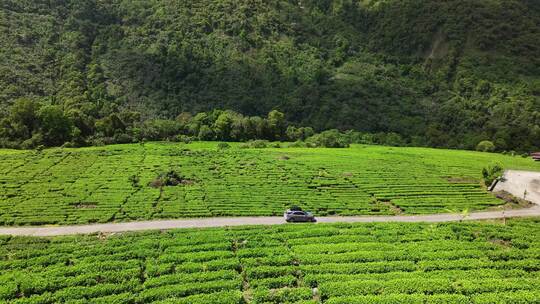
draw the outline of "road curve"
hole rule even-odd
[[[143,221],[133,222],[64,226],[16,227],[0,227],[0,235],[29,236],[51,236],[100,233],[112,233],[147,230],[162,230],[171,229],[217,227],[251,225],[268,225],[285,224],[283,217],[218,217],[211,218]],[[527,188],[526,198],[536,204],[532,207],[524,209],[476,212],[465,215],[457,214],[404,215],[400,216],[382,216],[318,217],[318,223],[327,223],[346,222],[350,223],[361,222],[365,223],[372,222],[447,222],[465,220],[480,220],[522,217],[531,217],[540,216],[540,172],[514,171],[506,171],[505,176],[505,181],[496,186],[495,190],[505,190],[517,196],[522,196]]]

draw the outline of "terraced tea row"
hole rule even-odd
[[[511,220],[504,223],[410,224],[342,224],[266,226],[219,229],[182,230],[105,236],[95,235],[80,237],[32,238],[0,238],[0,300],[9,303],[54,303],[68,301],[72,303],[339,303],[530,303],[540,299],[540,221],[532,220]]]
[[[70,224],[167,218],[256,215],[279,215],[292,204],[300,205],[320,216],[329,215],[379,215],[436,213],[467,209],[478,210],[505,203],[485,191],[479,180],[482,167],[495,161],[504,163],[507,168],[523,168],[540,170],[540,165],[528,159],[483,153],[414,148],[396,148],[369,146],[357,146],[347,149],[239,149],[235,144],[232,149],[218,150],[215,143],[195,143],[188,145],[161,143],[149,143],[95,148],[46,150],[41,152],[0,150],[0,225]],[[175,186],[154,185],[157,177],[172,170],[182,178]]]

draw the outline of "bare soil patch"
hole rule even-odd
[[[536,192],[540,191],[540,179],[535,179],[531,181],[530,186],[531,190],[534,191],[538,191]]]
[[[506,191],[502,190],[495,193],[496,197],[505,201],[507,203],[503,205],[495,207],[496,208],[501,208],[501,207],[506,210],[510,209],[514,209],[529,208],[535,206],[533,205],[536,205],[531,202],[517,197]]]

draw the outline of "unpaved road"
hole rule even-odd
[[[213,218],[166,220],[117,223],[65,226],[21,227],[0,227],[0,235],[35,236],[51,236],[81,234],[126,232],[126,231],[159,230],[187,228],[219,227],[249,225],[264,225],[285,224],[283,217],[219,217]],[[526,199],[536,204],[532,208],[512,210],[478,212],[472,213],[465,217],[458,214],[441,214],[410,216],[365,216],[343,217],[318,217],[318,223],[352,222],[445,222],[465,220],[476,220],[495,219],[515,217],[523,217],[540,216],[540,172],[516,171],[510,170],[505,172],[506,181],[498,184],[494,191],[504,190],[522,198],[526,188]]]
[[[527,171],[507,170],[504,174],[503,180],[499,182],[496,186],[494,190],[495,192],[504,190],[512,194],[517,197],[530,201],[540,206],[540,172]]]

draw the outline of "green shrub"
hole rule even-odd
[[[494,180],[501,177],[504,172],[504,170],[501,164],[492,164],[482,169],[482,174],[484,182],[484,184],[488,187],[492,184]]]
[[[174,141],[183,143],[187,144],[191,143],[194,139],[193,137],[185,135],[179,135],[174,138]]]
[[[536,303],[539,296],[538,258],[540,251],[538,219],[513,219],[509,225],[491,222],[443,223],[338,223],[313,226],[265,226],[189,229],[127,233],[102,238],[95,235],[46,238],[26,237],[0,237],[4,258],[0,262],[0,303],[150,303],[156,301],[161,304],[175,303],[196,304],[292,303],[299,304],[331,303],[337,304],[374,303],[464,304],[469,303]]]
[[[302,141],[299,140],[291,143],[289,143],[287,145],[287,147],[292,148],[304,148],[306,147],[306,143]]]
[[[271,290],[265,289],[258,289],[254,291],[253,302],[256,303],[288,303],[300,301],[305,300],[309,300],[312,296],[312,292],[310,288],[284,288],[280,289]]]
[[[199,294],[181,298],[173,298],[153,303],[157,304],[210,304],[208,303],[217,304],[241,304],[245,303],[243,299],[242,291],[222,291],[220,292],[205,294]]]
[[[333,129],[316,134],[308,138],[305,142],[311,147],[316,147],[337,148],[345,148],[349,146],[349,144],[345,135],[340,133],[338,130]]]
[[[158,300],[164,300],[169,298],[193,296],[201,294],[208,294],[222,291],[239,289],[242,283],[241,280],[216,280],[218,281],[197,282],[175,285],[167,285],[143,290],[139,295],[138,300],[142,303],[146,303]]]
[[[177,172],[173,170],[160,174],[157,178],[150,182],[149,185],[150,186],[154,188],[161,188],[167,186],[177,186],[182,184],[185,185],[192,184],[194,181],[190,179],[184,177]]]
[[[181,130],[181,126],[179,122],[172,120],[156,119],[145,121],[141,129],[143,137],[152,140],[158,140],[171,139],[178,135]]]
[[[123,144],[132,143],[136,141],[131,135],[123,133],[118,133],[114,135],[114,142],[119,144]]]
[[[412,294],[391,294],[387,295],[374,295],[354,296],[338,297],[332,298],[325,302],[329,304],[370,304],[374,303],[385,304],[398,304],[402,303],[415,304],[465,304],[470,302],[468,297],[461,295],[446,294],[434,295]]]
[[[9,283],[0,285],[0,300],[6,300],[10,299],[15,298],[18,291],[18,288],[16,283],[12,282],[13,283]]]
[[[495,147],[494,143],[490,141],[484,140],[485,141],[481,141],[476,147],[477,152],[478,151],[485,152],[491,152],[495,151]]]
[[[251,279],[260,279],[272,277],[284,276],[289,274],[293,274],[295,272],[295,268],[292,266],[261,266],[247,271],[247,276]]]
[[[231,147],[228,143],[220,142],[217,146],[218,150],[222,150],[229,149]]]
[[[472,302],[478,304],[500,304],[511,303],[516,304],[537,303],[540,298],[540,291],[536,290],[532,290],[530,291],[499,292],[474,295],[472,298]]]
[[[42,146],[44,142],[43,137],[41,133],[35,133],[31,138],[26,140],[21,143],[21,148],[24,149],[31,149],[35,148],[39,146]]]
[[[249,141],[240,145],[240,148],[258,148],[256,149],[266,148],[268,147],[269,143],[267,140],[251,140],[253,141]]]
[[[73,148],[77,147],[77,144],[71,141],[67,141],[69,142],[65,142],[61,147],[62,148]]]
[[[139,181],[140,183],[140,177],[137,175],[133,175],[129,177],[129,180],[133,188],[139,188],[140,186]]]
[[[285,287],[294,285],[296,281],[295,277],[291,275],[288,275],[284,276],[280,276],[262,279],[255,280],[251,280],[249,285],[253,288],[262,288],[273,289]]]

